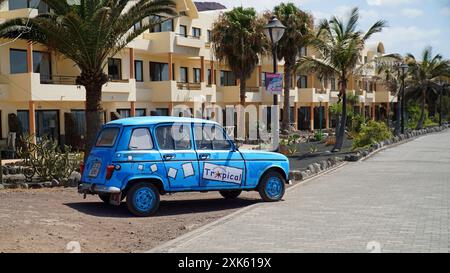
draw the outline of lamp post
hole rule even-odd
[[[284,34],[286,27],[273,15],[268,24],[264,28],[265,35],[270,39],[272,45],[273,63],[273,73],[278,73],[277,64],[277,44]],[[278,130],[279,126],[279,121],[278,114],[276,114],[275,117],[276,118],[275,123],[275,128],[272,128],[274,133],[274,139],[273,137],[274,146],[279,144],[279,134]],[[274,106],[278,105],[278,95],[274,93],[273,98],[273,104]]]
[[[401,76],[402,81],[401,98],[401,133],[404,134],[405,132],[405,106],[406,102],[405,95],[405,76],[407,71],[409,67],[407,64],[403,63],[398,67],[400,68],[402,77]]]
[[[320,122],[319,129],[321,135],[322,133],[322,125],[323,121],[322,108],[322,103],[324,99],[325,98],[321,95],[318,96],[319,106],[319,118]]]

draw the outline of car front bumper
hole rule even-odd
[[[121,191],[121,189],[116,187],[106,186],[93,184],[89,183],[84,183],[82,182],[78,184],[78,192],[82,194],[89,194],[108,193],[120,193]]]

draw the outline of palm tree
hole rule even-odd
[[[292,3],[282,3],[275,7],[273,13],[267,16],[276,16],[286,28],[283,36],[279,42],[278,41],[277,54],[278,58],[285,61],[284,68],[285,79],[284,92],[283,119],[282,121],[281,130],[286,132],[289,131],[290,117],[290,105],[289,101],[290,97],[290,92],[291,80],[295,65],[301,49],[309,44],[313,37],[312,31],[313,29],[313,20],[311,15],[301,10]]]
[[[218,19],[214,22],[211,35],[211,41],[213,45],[213,50],[217,59],[226,63],[230,68],[240,82],[240,104],[244,106],[246,95],[246,80],[250,78],[253,72],[257,66],[259,61],[259,56],[265,54],[268,48],[268,42],[263,30],[265,23],[263,19],[258,17],[254,8],[248,8],[238,7],[220,15]]]
[[[401,111],[400,106],[403,102],[403,98],[401,96],[401,90],[402,78],[407,76],[406,75],[402,75],[400,66],[399,65],[403,60],[402,56],[398,54],[388,54],[375,59],[376,64],[376,73],[377,77],[384,85],[389,90],[392,95],[397,96],[397,102],[398,102],[396,115],[397,119],[395,126],[395,134],[398,135],[401,130]],[[388,125],[389,123],[389,116],[388,118]]]
[[[433,56],[431,47],[427,47],[423,50],[420,62],[416,60],[415,56],[411,54],[407,54],[406,59],[409,69],[410,78],[409,85],[410,93],[416,94],[420,99],[421,114],[416,129],[420,129],[423,127],[425,118],[425,107],[428,94],[431,91],[436,92],[436,86],[435,81],[440,77],[450,76],[450,60],[443,59],[442,55],[438,54]]]
[[[359,13],[358,8],[353,8],[348,19],[344,22],[335,16],[328,20],[323,20],[319,23],[316,37],[313,41],[313,45],[321,55],[321,59],[310,57],[302,57],[299,62],[299,67],[315,73],[320,77],[329,77],[337,75],[339,80],[339,102],[342,100],[343,105],[340,120],[337,125],[336,130],[336,143],[331,151],[339,151],[342,147],[344,139],[347,117],[347,98],[346,94],[347,82],[349,78],[353,73],[356,68],[358,61],[358,57],[366,42],[372,35],[381,31],[386,25],[385,20],[380,20],[371,26],[368,31],[364,33],[361,31],[356,30],[359,19]]]
[[[101,104],[102,86],[109,80],[104,70],[108,57],[113,56],[125,48],[128,43],[150,28],[164,20],[155,15],[175,16],[175,3],[171,0],[137,0],[133,1],[121,0],[81,0],[76,4],[68,4],[68,1],[54,0],[40,0],[48,5],[50,12],[45,14],[41,14],[34,18],[17,18],[9,20],[0,25],[0,37],[12,39],[19,37],[30,42],[40,43],[61,54],[75,63],[80,70],[80,74],[76,79],[77,84],[86,87],[86,144],[85,151],[87,156],[95,140],[96,135],[101,126]],[[142,21],[142,28],[133,28],[134,24]]]

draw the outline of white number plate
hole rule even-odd
[[[97,162],[99,161],[96,162],[95,161],[90,169],[89,173],[89,177],[96,177],[98,174],[100,170],[101,164],[101,162]]]

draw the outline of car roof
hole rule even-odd
[[[121,125],[125,126],[136,125],[150,125],[164,123],[198,123],[219,124],[214,121],[196,118],[179,117],[165,116],[146,116],[144,117],[139,117],[125,118],[112,121],[107,123],[106,125]]]

